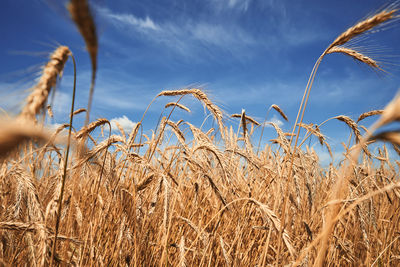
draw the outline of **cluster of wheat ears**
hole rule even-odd
[[[68,47],[60,46],[52,54],[19,116],[0,120],[0,266],[237,266],[400,266],[400,184],[398,172],[399,161],[389,160],[387,144],[400,154],[400,134],[392,131],[376,133],[378,129],[400,119],[400,98],[396,98],[382,110],[375,110],[361,114],[357,121],[341,114],[320,124],[305,124],[303,119],[314,78],[322,59],[328,54],[343,53],[377,70],[381,69],[380,63],[359,51],[352,43],[357,38],[397,19],[398,8],[390,6],[351,27],[336,38],[320,56],[312,71],[291,133],[283,132],[277,124],[270,123],[278,135],[270,145],[260,148],[263,125],[243,112],[231,116],[240,119],[237,130],[224,125],[223,113],[201,89],[193,88],[161,92],[154,98],[169,97],[176,98],[163,108],[169,112],[149,135],[143,134],[142,118],[128,134],[119,126],[120,135],[111,135],[111,125],[107,119],[101,118],[89,123],[89,116],[96,75],[98,45],[95,25],[87,1],[71,0],[68,8],[86,43],[92,64],[92,79],[88,109],[75,109],[75,78],[70,116],[67,122],[54,131],[43,128],[43,118],[48,96],[61,76],[65,64],[74,58]],[[331,153],[330,147],[320,128],[329,120],[338,120],[347,124],[351,130],[350,140],[345,147],[345,161],[322,169],[316,152],[303,143],[314,136]],[[216,128],[202,129],[186,121],[170,121],[171,114],[178,108],[188,113],[191,109],[178,102],[186,96],[192,96],[205,106],[214,120]],[[86,111],[86,125],[77,131],[73,127],[73,117]],[[91,135],[99,128],[110,129],[109,134],[100,142]],[[380,114],[374,125],[368,129],[361,124],[363,119]],[[280,107],[274,104],[270,109],[288,119]],[[254,145],[253,134],[261,129],[259,145]],[[368,146],[375,142],[379,148],[372,153]],[[299,139],[301,129],[307,133]]]

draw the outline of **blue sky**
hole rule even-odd
[[[345,1],[222,0],[150,0],[142,1],[120,0],[110,1],[100,0],[91,2],[99,34],[99,62],[93,108],[91,118],[105,117],[111,119],[126,117],[133,122],[139,121],[148,104],[160,91],[192,87],[203,87],[210,96],[227,114],[238,113],[244,108],[247,114],[262,121],[270,104],[277,104],[286,112],[290,121],[281,125],[287,131],[292,127],[309,74],[316,59],[336,36],[355,23],[390,2],[373,0]],[[77,59],[78,69],[78,91],[77,108],[86,107],[90,78],[90,62],[80,35],[65,9],[66,1],[46,0],[4,0],[0,12],[1,28],[0,59],[0,106],[10,113],[17,114],[30,87],[34,84],[49,53],[59,44],[69,46]],[[369,35],[359,43],[369,55],[385,63],[383,68],[390,73],[378,73],[342,55],[328,55],[321,65],[311,94],[310,101],[305,117],[305,122],[319,123],[330,117],[343,114],[355,119],[363,112],[384,107],[396,93],[400,84],[399,59],[400,29],[397,21],[378,33]],[[72,87],[72,65],[69,61],[57,92],[54,105],[55,117],[53,124],[66,122]],[[343,123],[332,121],[321,129],[329,138],[336,151],[340,152],[340,142],[346,141],[349,131]],[[182,101],[193,110],[191,115],[178,110],[173,116],[173,120],[183,118],[199,126],[205,117],[203,107],[189,96]],[[174,100],[169,98],[156,101],[145,118],[145,128],[150,129],[154,128],[165,103]],[[266,129],[266,140],[274,138],[273,129]],[[227,118],[226,123],[237,125],[238,121],[232,120]],[[271,112],[270,119],[280,119],[275,113]],[[76,124],[82,123],[82,118]]]

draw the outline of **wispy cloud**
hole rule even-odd
[[[276,103],[280,106],[297,105],[299,97],[301,100],[301,95],[304,85],[304,81],[293,79],[289,79],[286,81],[257,81],[253,83],[244,84],[234,83],[234,81],[223,81],[213,84],[212,87],[217,99],[221,101],[225,105],[240,105],[244,106],[255,105],[265,105],[266,110],[271,103]],[[246,97],[242,97],[244,92]],[[226,94],[227,90],[231,93]]]
[[[343,68],[338,71],[331,67],[326,63],[316,79],[310,97],[310,104],[315,107],[327,109],[329,108],[334,109],[338,112],[345,112],[352,109],[352,106],[345,106],[345,104],[358,99],[362,95],[363,99],[375,103],[373,108],[381,108],[386,103],[387,99],[382,95],[378,95],[374,92],[380,88],[388,88],[387,91],[391,90],[392,84],[389,79],[378,79],[372,75],[366,78],[365,69],[361,69],[356,66],[353,68]],[[243,84],[233,78],[224,79],[209,86],[215,93],[217,99],[223,101],[223,104],[247,106],[274,103],[284,107],[292,106],[297,108],[305,88],[306,79],[293,78],[289,78],[285,80],[268,80],[264,81],[260,80]],[[359,100],[357,104],[364,105],[363,101]],[[246,98],[242,97],[245,89]],[[229,90],[229,94],[224,93]],[[271,101],[266,103],[264,101]]]
[[[146,42],[150,42],[154,44],[160,44],[163,46],[185,55],[191,55],[196,54],[196,51],[201,50],[212,51],[208,48],[216,48],[231,52],[243,48],[256,43],[255,39],[238,25],[231,25],[216,21],[207,21],[185,17],[181,17],[178,15],[173,20],[169,20],[158,22],[149,16],[142,18],[130,13],[122,14],[116,13],[105,7],[97,7],[98,14],[111,24],[123,32],[123,34],[130,33],[130,36],[135,39],[144,37]]]
[[[160,58],[167,56],[174,59],[177,54],[180,60],[203,62],[211,59],[217,61],[226,60],[240,62],[244,62],[269,55],[272,58],[278,58],[281,54],[287,52],[292,47],[303,46],[323,39],[325,35],[320,26],[303,19],[300,24],[297,17],[308,11],[301,11],[295,19],[288,17],[286,5],[276,0],[261,1],[257,0],[207,0],[195,17],[191,14],[180,10],[160,9],[155,10],[150,9],[143,13],[132,11],[126,12],[116,11],[111,7],[95,6],[96,11],[103,21],[115,28],[118,35],[112,34],[113,38],[103,38],[103,42],[111,43],[116,39],[123,38],[130,43],[118,44],[121,48],[117,51],[126,50],[122,47],[129,47],[129,52],[123,53],[132,53],[132,48],[139,47],[146,47],[143,53],[152,54],[156,50]],[[268,12],[268,16],[259,16],[259,9]],[[247,16],[256,16],[250,21]]]
[[[256,0],[209,0],[210,5],[211,4],[215,11],[220,12],[226,10],[235,10],[241,12],[246,12],[255,1]],[[269,2],[272,0],[267,0],[269,1],[263,1],[265,2]]]
[[[112,22],[115,26],[119,27],[124,25],[133,27],[136,29],[141,31],[152,30],[154,31],[159,30],[159,26],[155,24],[155,22],[147,16],[143,19],[137,17],[132,14],[119,14],[111,12],[112,11],[107,8],[96,6],[96,8],[99,14]]]
[[[251,5],[252,0],[228,0],[224,1],[220,1],[222,2],[226,2],[227,6],[230,8],[234,8],[238,9],[242,11],[247,11],[249,7],[250,3]]]
[[[154,95],[154,93],[149,93],[147,89],[152,85],[147,85],[138,78],[133,77],[129,74],[120,73],[120,71],[107,68],[103,68],[99,70],[98,75],[93,102],[93,112],[98,113],[93,115],[99,115],[107,111],[117,112],[129,110],[144,110]],[[86,71],[81,71],[77,76],[77,88],[80,88],[77,93],[78,96],[75,104],[77,108],[86,107],[88,96],[88,90],[90,83],[90,70]],[[73,77],[70,75],[64,75],[60,90],[57,91],[55,101],[58,110],[67,110],[71,103],[71,94],[68,87]],[[142,101],[137,101],[139,95],[141,100]]]
[[[342,105],[350,101],[357,100],[362,95],[364,100],[375,100],[375,103],[379,106],[383,105],[384,103],[380,96],[373,93],[384,85],[389,86],[390,80],[380,80],[372,75],[368,77],[365,76],[365,69],[361,69],[356,66],[343,68],[343,74],[340,72],[334,74],[332,69],[327,69],[327,72],[321,72],[318,80],[314,84],[314,88],[315,88],[313,97],[319,100],[314,103],[325,107],[327,103],[332,106],[337,105]],[[360,100],[358,104],[363,104]]]

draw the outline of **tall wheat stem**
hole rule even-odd
[[[290,167],[288,168],[289,174],[288,178],[286,181],[286,186],[284,196],[283,210],[281,216],[281,221],[280,232],[278,238],[278,247],[276,260],[275,265],[278,266],[279,262],[279,256],[281,251],[282,239],[281,237],[284,230],[285,224],[286,215],[288,198],[289,187],[289,183],[292,179],[294,174],[293,169],[294,159],[296,152],[301,127],[300,126],[303,120],[306,107],[308,102],[309,96],[314,80],[316,73],[321,62],[323,58],[327,51],[324,52],[318,59],[314,65],[307,84],[301,103],[299,109],[294,125],[290,142],[291,145],[293,136],[297,125],[298,129],[296,135],[295,143],[293,149],[292,153],[290,156]],[[301,112],[301,116],[299,126],[297,123],[300,116]]]
[[[51,260],[50,262],[50,266],[53,266],[53,262],[55,258],[56,251],[56,247],[57,235],[58,235],[60,222],[62,206],[63,199],[65,186],[66,174],[67,170],[69,153],[70,149],[71,138],[71,134],[73,119],[73,115],[75,102],[76,88],[76,64],[75,59],[72,53],[71,52],[71,57],[73,62],[74,70],[73,92],[72,99],[70,115],[69,128],[68,136],[67,147],[64,160],[64,167],[63,171],[61,188],[60,195],[58,201],[58,205],[56,222],[55,229],[54,239],[53,243]]]

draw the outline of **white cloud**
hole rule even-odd
[[[122,127],[127,134],[129,134],[132,130],[135,127],[136,123],[132,122],[129,118],[124,115],[122,117],[114,118],[110,121],[112,128],[113,131],[118,131],[117,123]]]
[[[279,119],[275,114],[270,121],[271,122],[275,123],[276,124],[280,127],[282,127],[284,123],[283,122],[283,121]]]
[[[272,123],[270,122],[274,123],[281,128],[284,124],[285,123],[281,120],[275,115],[273,115],[273,117],[269,120],[265,122],[264,126],[267,127],[273,127],[268,123]]]

